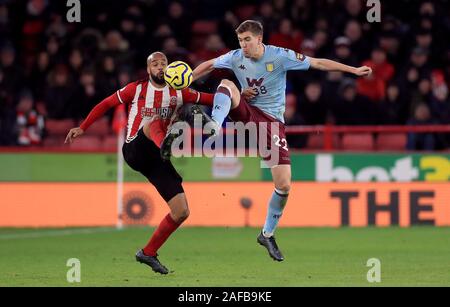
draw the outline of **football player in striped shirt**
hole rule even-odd
[[[182,179],[169,160],[162,160],[160,153],[160,146],[166,134],[169,124],[179,108],[186,103],[199,103],[212,106],[214,95],[195,91],[191,89],[176,90],[166,85],[164,78],[164,71],[168,63],[166,56],[161,52],[154,52],[147,58],[147,70],[149,77],[145,79],[132,82],[105,99],[95,106],[79,127],[71,129],[66,138],[66,143],[71,142],[76,138],[81,136],[88,129],[91,124],[104,115],[106,111],[121,104],[128,106],[128,119],[126,140],[122,149],[125,161],[133,169],[143,174],[156,188],[162,197],[167,203],[171,212],[162,220],[145,247],[136,253],[136,261],[149,265],[156,273],[167,274],[168,270],[157,258],[157,251],[169,237],[189,216],[189,210],[185,194],[182,185]]]

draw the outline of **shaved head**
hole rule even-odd
[[[149,55],[147,59],[147,63],[148,65],[153,61],[159,60],[164,58],[167,63],[167,58],[164,53],[160,52],[161,51],[156,51]]]

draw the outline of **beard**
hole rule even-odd
[[[156,84],[161,85],[165,85],[164,74],[162,73],[163,74],[154,75],[152,74],[150,75],[152,79]]]

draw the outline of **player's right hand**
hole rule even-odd
[[[255,88],[251,88],[249,87],[244,89],[241,94],[246,100],[250,100],[254,98],[256,95],[256,90]]]
[[[84,130],[79,127],[75,127],[77,128],[71,128],[65,140],[65,143],[72,143],[75,138],[82,135],[84,132]]]
[[[370,76],[372,73],[372,68],[371,68],[367,66],[357,67],[355,74],[358,76],[364,77],[365,76]]]

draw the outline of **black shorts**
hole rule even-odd
[[[182,185],[182,179],[175,169],[170,161],[163,161],[160,156],[160,150],[154,143],[146,137],[142,129],[140,129],[136,138],[129,143],[125,143],[122,148],[124,159],[131,168],[143,174],[156,188],[164,200],[167,202],[180,193],[184,193]]]

